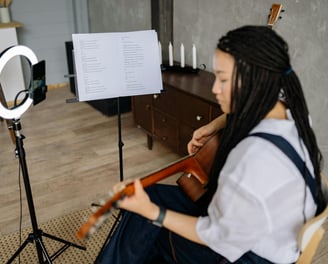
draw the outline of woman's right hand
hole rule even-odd
[[[192,138],[189,142],[187,146],[188,153],[191,155],[192,154],[196,153],[207,141],[215,132],[213,128],[213,127],[210,126],[211,123],[208,124],[199,128],[193,132],[193,134]]]
[[[215,119],[209,123],[199,128],[193,132],[193,135],[187,146],[188,153],[191,155],[197,152],[209,139],[211,137],[217,133],[217,132],[225,127],[226,119],[226,115],[224,114]]]

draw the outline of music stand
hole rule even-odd
[[[113,98],[117,98],[118,138],[120,181],[124,181],[123,170],[123,145],[121,134],[121,120],[120,97],[159,93],[162,89],[162,84],[157,33],[153,30],[143,31],[111,33],[73,34],[74,58],[74,72],[76,73],[77,101],[83,101]],[[100,255],[107,244],[121,216],[120,210],[112,227],[100,252]],[[96,262],[99,260],[97,256]]]

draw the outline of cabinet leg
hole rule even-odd
[[[147,136],[147,141],[148,149],[151,150],[152,150],[153,144],[153,140],[152,136],[148,135]]]

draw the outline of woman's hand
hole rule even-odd
[[[135,191],[134,195],[124,198],[118,202],[118,207],[140,215],[148,219],[153,221],[158,218],[160,212],[160,208],[155,204],[151,201],[148,195],[144,190],[142,185],[139,179],[134,181],[134,187]],[[163,223],[163,226],[171,231],[199,244],[205,244],[198,236],[196,230],[196,226],[198,217],[183,214],[167,209],[166,212]]]
[[[159,213],[159,208],[156,204],[152,203],[147,193],[145,192],[143,187],[139,179],[135,179],[137,180],[134,180],[134,191],[135,191],[134,195],[127,197],[125,197],[117,203],[117,207],[136,213],[151,220],[155,220],[157,217]]]
[[[212,131],[214,130],[212,126],[210,125],[211,123],[208,124],[199,128],[193,132],[193,136],[191,140],[189,142],[187,146],[187,149],[189,154],[193,154],[195,153],[205,144],[212,134],[214,134]]]
[[[218,117],[206,125],[203,126],[194,131],[192,139],[188,142],[187,149],[189,154],[193,154],[197,152],[209,139],[211,137],[217,133],[217,132],[225,127],[226,119],[226,115],[224,114]]]

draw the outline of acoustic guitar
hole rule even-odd
[[[145,188],[162,180],[178,173],[181,173],[193,175],[204,187],[208,180],[208,175],[210,172],[219,143],[219,136],[216,135],[211,137],[201,149],[193,155],[187,156],[179,160],[168,165],[167,166],[140,179],[143,187]],[[110,213],[117,201],[126,196],[130,196],[134,194],[134,183],[129,183],[121,190],[110,197],[105,204],[98,209],[81,227],[78,231],[76,235],[79,239],[84,239],[90,235],[100,227]]]

